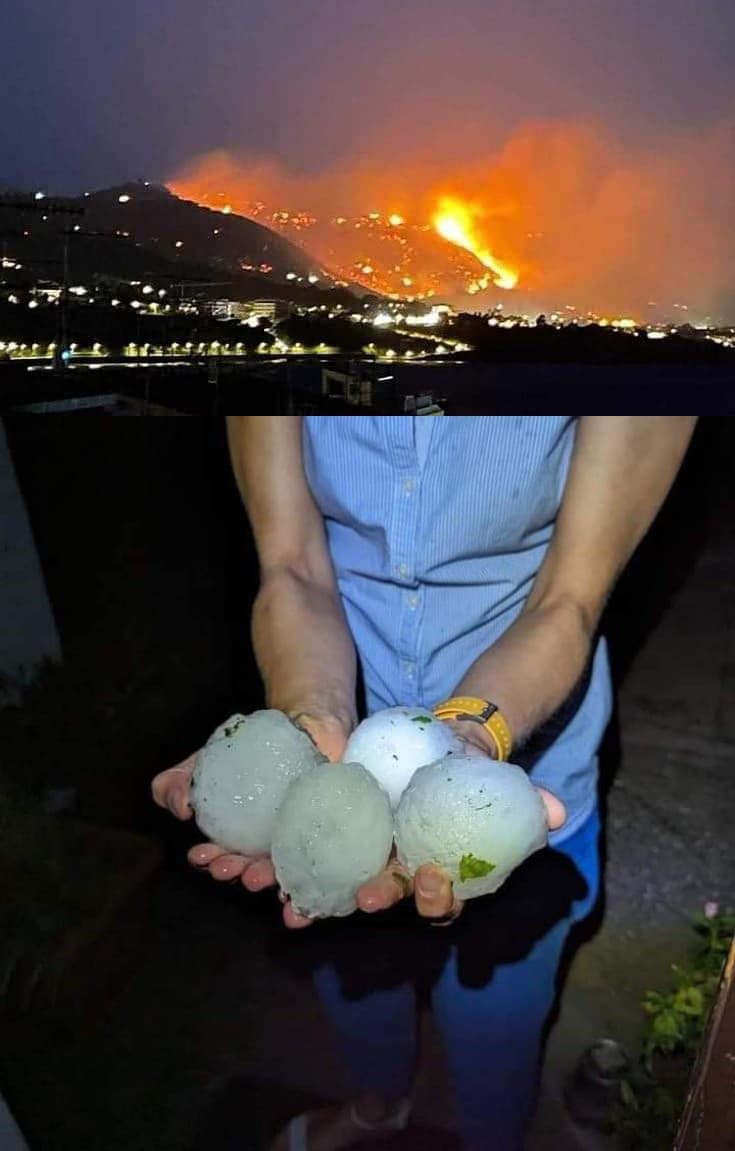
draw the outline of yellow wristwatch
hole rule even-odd
[[[480,723],[490,735],[495,746],[498,760],[508,761],[512,750],[512,737],[507,721],[496,705],[489,701],[470,697],[453,697],[434,707],[433,712],[439,719],[461,719]]]

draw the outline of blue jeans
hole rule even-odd
[[[519,1151],[523,1148],[526,1128],[535,1106],[543,1030],[555,999],[559,964],[571,927],[586,917],[596,902],[599,888],[599,816],[596,811],[577,832],[555,849],[572,861],[586,885],[586,893],[572,902],[568,914],[556,921],[519,961],[497,964],[484,986],[467,986],[461,978],[456,947],[452,948],[431,993],[432,1009],[446,1049],[456,1106],[458,1129],[467,1151]],[[315,974],[316,988],[336,1034],[343,1062],[357,1090],[375,1092],[391,1100],[410,1094],[416,1059],[416,994],[411,982],[349,1001],[343,994],[335,966],[322,965]]]

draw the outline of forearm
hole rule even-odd
[[[265,687],[267,704],[293,715],[306,714],[317,717],[334,717],[349,733],[356,723],[355,693],[356,669],[355,651],[338,593],[304,577],[292,568],[280,567],[265,574],[253,608],[252,631],[255,654]]]
[[[254,650],[265,688],[268,705],[293,715],[308,715],[348,734],[355,723],[356,656],[337,586],[327,542],[323,520],[306,481],[302,455],[301,424],[300,417],[227,417],[228,440],[234,475],[252,527],[260,568],[260,588],[254,604],[251,625]]]
[[[673,481],[694,428],[694,417],[584,417],[580,422],[565,492],[550,545],[523,611],[506,633],[474,663],[458,685],[456,693],[492,700],[506,716],[516,746],[564,703],[585,669],[601,614],[618,576],[650,526]]]
[[[521,743],[565,702],[583,673],[590,655],[594,632],[593,622],[571,598],[530,604],[498,641],[478,658],[463,677],[455,690],[455,695],[476,697],[494,702],[508,720],[515,747]]]

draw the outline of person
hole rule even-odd
[[[279,708],[305,728],[329,759],[338,760],[357,721],[356,681],[361,670],[368,712],[395,705],[433,707],[451,700],[442,713],[473,752],[523,763],[546,803],[551,846],[518,869],[529,881],[472,903],[464,915],[446,874],[429,864],[410,877],[395,860],[357,895],[360,910],[374,916],[411,896],[421,921],[449,927],[445,952],[431,988],[432,1007],[445,1044],[461,1138],[467,1151],[515,1151],[523,1147],[534,1104],[543,1031],[554,1001],[559,964],[571,927],[590,912],[599,888],[598,750],[611,710],[611,682],[605,640],[597,635],[601,616],[616,580],[656,515],[677,473],[695,425],[695,417],[556,416],[436,418],[406,417],[231,417],[227,425],[233,471],[250,519],[260,566],[260,586],[252,611],[252,639],[269,707]],[[395,982],[347,995],[338,965],[325,957],[316,970],[316,985],[357,1092],[353,1103],[298,1117],[273,1147],[333,1151],[406,1125],[415,1056],[415,993],[408,971]],[[189,859],[220,881],[239,877],[248,890],[259,890],[275,882],[271,861],[228,854],[214,843],[193,847]],[[554,904],[554,857],[574,873],[577,883],[562,910],[553,910],[519,953],[493,952],[512,918],[525,925]],[[180,818],[187,819],[192,758],[156,777],[153,797]],[[484,943],[455,942],[452,934],[472,918],[492,924]],[[292,930],[309,926],[285,901],[282,918]],[[486,952],[494,955],[480,977],[465,974]]]

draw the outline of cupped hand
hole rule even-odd
[[[272,885],[275,881],[272,864],[268,857],[251,857],[231,852],[216,843],[207,842],[198,844],[191,848],[187,855],[189,862],[199,870],[207,870],[214,879],[223,882],[239,879],[248,890],[257,891]],[[194,815],[190,800],[190,788],[196,755],[191,755],[179,764],[158,774],[152,781],[152,794],[155,802],[181,820],[189,820]]]
[[[414,895],[418,915],[436,922],[450,923],[462,913],[463,902],[454,895],[451,879],[443,869],[431,864],[422,865],[412,877],[398,859],[394,858],[379,876],[363,885],[358,892],[358,906],[364,911],[370,913],[386,910],[404,898]],[[549,829],[553,831],[562,826],[566,817],[564,806],[554,795],[543,788],[536,788],[545,805]]]
[[[361,886],[357,894],[358,908],[368,913],[386,910],[407,897],[414,896],[419,915],[436,922],[451,922],[462,912],[463,902],[454,896],[451,880],[447,873],[433,864],[422,865],[412,877],[397,858],[392,858],[381,874]],[[276,880],[272,862],[269,856],[252,857],[230,852],[216,843],[207,842],[195,845],[188,851],[188,861],[199,870],[206,870],[218,882],[240,881],[247,890],[257,892],[274,885]],[[181,763],[157,775],[151,784],[154,801],[182,821],[190,819],[193,813],[190,802],[190,783],[196,758],[194,754]],[[293,718],[310,736],[318,748],[333,762],[340,761],[349,734],[344,725],[333,717],[302,713]],[[542,788],[537,788],[545,804],[550,831],[561,827],[565,819],[565,807],[554,795]],[[310,926],[314,921],[297,913],[286,896],[280,894],[285,925],[291,929],[302,929]],[[487,752],[467,741],[465,753],[483,755]]]
[[[240,881],[248,891],[257,892],[277,884],[272,862],[269,856],[247,856],[229,851],[221,845],[211,842],[195,844],[187,853],[188,862],[198,870],[206,871],[218,882]],[[196,758],[194,754],[180,763],[158,774],[152,781],[152,794],[155,802],[181,820],[189,820],[194,815],[190,800],[190,786]],[[310,737],[321,752],[334,762],[340,759],[349,734],[340,720],[329,716],[316,716],[309,713],[301,713],[293,719]],[[298,928],[309,926],[312,921],[298,914],[287,899],[281,897],[283,904],[283,918],[287,927]]]

